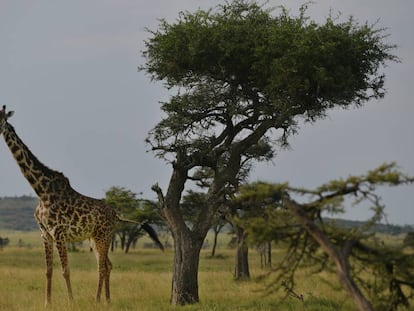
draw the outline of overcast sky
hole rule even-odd
[[[136,1],[128,0],[80,0],[64,1],[0,0],[0,105],[5,104],[16,113],[10,121],[22,139],[44,164],[65,174],[75,189],[84,194],[100,198],[110,186],[123,186],[152,199],[151,185],[158,181],[165,190],[172,169],[152,155],[144,141],[148,131],[162,118],[158,102],[168,98],[168,93],[160,83],[151,82],[143,72],[138,72],[137,67],[143,63],[140,52],[144,47],[144,41],[149,35],[145,28],[155,30],[161,17],[173,22],[180,11],[193,11],[200,7],[209,8],[223,1],[167,0]],[[412,99],[414,63],[413,17],[414,0],[373,0],[317,1],[307,11],[313,19],[320,21],[332,11],[341,13],[345,17],[352,14],[361,22],[378,23],[378,27],[388,27],[388,42],[399,45],[395,54],[401,58],[402,63],[391,63],[385,70],[388,93],[383,100],[370,102],[360,109],[331,111],[328,118],[313,125],[302,125],[298,134],[290,140],[292,149],[280,152],[271,164],[256,166],[251,182],[259,179],[274,182],[289,181],[292,186],[315,187],[331,179],[365,172],[385,162],[396,161],[405,172],[414,175],[414,121],[414,108]],[[23,177],[3,140],[0,143],[0,196],[35,195],[28,183]],[[390,223],[414,224],[414,186],[382,191]],[[356,219],[367,219],[370,211],[351,208],[345,217]],[[270,6],[283,4],[296,14],[300,1],[269,1]]]

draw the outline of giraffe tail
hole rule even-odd
[[[153,228],[146,222],[144,222],[141,226],[148,234],[150,237],[162,251],[164,251],[164,247],[162,243],[160,242],[157,234]]]
[[[164,247],[162,243],[160,241],[157,234],[153,228],[148,224],[148,220],[142,221],[144,222],[139,222],[127,219],[122,218],[118,216],[118,220],[122,222],[131,223],[138,225],[139,225],[139,230],[144,229],[153,241],[162,251],[164,251]]]

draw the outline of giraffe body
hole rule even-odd
[[[54,240],[58,240],[63,238],[68,242],[77,242],[103,235],[106,232],[112,233],[117,216],[113,209],[107,206],[103,201],[84,196],[74,191],[71,197],[50,198],[49,200],[40,200],[35,212],[35,218],[39,225],[43,234],[48,236]]]
[[[108,256],[110,246],[115,225],[117,221],[125,221],[118,216],[112,207],[107,205],[104,201],[85,196],[79,193],[72,188],[68,179],[60,172],[51,169],[41,163],[17,135],[14,129],[6,120],[14,114],[10,111],[6,113],[6,106],[0,112],[0,135],[2,134],[21,171],[39,197],[39,203],[35,212],[35,218],[39,225],[44,246],[46,263],[46,304],[50,304],[51,296],[53,265],[53,245],[55,244],[59,254],[62,268],[62,273],[66,282],[69,300],[73,300],[67,253],[67,242],[73,242],[93,239],[95,253],[98,265],[98,283],[96,293],[96,300],[100,301],[102,288],[105,288],[106,302],[110,301],[109,279],[112,266]],[[141,227],[147,231],[152,239],[163,249],[154,230],[145,222]]]
[[[46,276],[47,280],[46,289],[46,304],[50,303],[51,297],[51,289],[53,266],[53,244],[56,244],[61,262],[63,277],[65,278],[69,300],[73,299],[67,255],[67,242],[76,242],[91,239],[94,241],[94,248],[98,263],[98,285],[96,295],[96,300],[100,301],[102,287],[105,283],[105,290],[106,302],[110,301],[109,279],[112,266],[108,256],[109,249],[116,220],[118,216],[112,208],[107,205],[101,200],[91,198],[78,193],[72,189],[65,191],[65,195],[60,197],[52,196],[48,199],[40,200],[35,212],[35,217],[40,227],[44,244],[46,260]]]

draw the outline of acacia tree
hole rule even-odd
[[[267,184],[268,191],[256,192],[256,196],[250,199],[252,204],[266,204],[273,207],[267,219],[262,217],[249,221],[247,231],[259,241],[264,237],[287,242],[289,246],[287,254],[276,269],[277,277],[274,284],[278,290],[281,280],[287,290],[294,293],[294,274],[298,266],[308,259],[307,264],[321,266],[315,271],[328,270],[331,266],[336,273],[340,284],[361,311],[382,310],[398,310],[402,306],[408,307],[410,298],[414,297],[413,267],[414,255],[404,251],[402,246],[388,246],[377,238],[370,229],[383,219],[385,207],[376,191],[379,186],[395,186],[414,183],[414,177],[407,176],[397,169],[395,164],[385,164],[365,174],[332,181],[312,190],[292,188],[285,184]],[[360,228],[346,228],[336,225],[334,221],[323,220],[320,214],[329,212],[335,214],[344,212],[347,203],[360,208],[369,207],[373,212],[372,217]],[[251,184],[248,188],[253,190],[259,185],[263,188],[263,184]],[[281,214],[290,214],[283,223]],[[292,228],[297,233],[292,235]],[[317,253],[317,246],[322,251]]]
[[[368,229],[383,218],[385,206],[381,202],[381,198],[376,192],[377,186],[395,186],[414,182],[414,178],[406,175],[395,168],[395,164],[385,164],[361,176],[351,176],[344,180],[337,180],[321,186],[313,191],[299,190],[294,191],[311,196],[314,200],[305,204],[300,204],[288,195],[283,196],[282,202],[294,216],[301,225],[318,244],[333,262],[339,282],[353,300],[360,311],[374,311],[373,302],[379,310],[397,310],[402,305],[408,307],[409,305],[407,294],[403,287],[410,289],[409,298],[413,297],[414,282],[411,281],[414,276],[412,268],[414,256],[405,254],[399,249],[376,245],[366,237]],[[319,214],[324,210],[330,211],[335,210],[343,210],[344,197],[352,195],[354,199],[353,206],[367,201],[374,214],[364,227],[354,230],[332,230],[332,226],[319,226],[314,221],[315,209]],[[374,281],[357,276],[363,271],[374,277]],[[372,302],[366,297],[360,287],[364,287],[372,297]]]
[[[268,232],[258,237],[258,233],[254,231],[253,239],[249,238],[249,231],[256,227],[254,223],[256,219],[265,220],[268,218],[270,212],[274,211],[273,206],[279,197],[280,193],[280,186],[261,182],[249,184],[248,183],[242,184],[228,202],[229,209],[231,214],[230,221],[234,229],[236,237],[236,242],[235,279],[247,279],[250,277],[249,268],[248,249],[251,244],[260,245],[263,249],[261,254],[262,260],[262,267],[266,266],[270,267],[271,263],[271,242],[275,239],[275,235]],[[282,219],[280,211],[277,216]],[[273,226],[271,231],[275,230]]]
[[[158,185],[152,186],[159,199],[159,211],[168,225],[174,240],[174,259],[171,304],[185,304],[198,302],[198,269],[200,249],[224,194],[237,183],[237,176],[245,160],[254,150],[256,159],[262,159],[257,147],[274,148],[287,143],[287,138],[297,130],[299,120],[315,121],[324,117],[328,109],[338,107],[360,106],[371,98],[381,98],[384,94],[384,76],[381,71],[382,64],[395,58],[390,52],[394,47],[384,42],[384,31],[367,24],[361,25],[351,18],[343,23],[329,17],[320,25],[306,17],[304,7],[298,16],[292,16],[285,10],[276,13],[249,1],[237,0],[206,11],[184,12],[172,23],[162,20],[157,30],[151,31],[143,52],[146,63],[141,69],[147,72],[153,80],[163,81],[168,88],[177,92],[160,106],[165,116],[149,133],[147,141],[157,156],[171,163],[172,171],[167,189],[163,191]],[[189,228],[185,222],[180,209],[180,200],[187,182],[201,168],[209,168],[213,173],[206,195],[207,204],[199,209],[195,223]]]
[[[112,187],[105,192],[105,198],[106,202],[115,208],[117,212],[125,216],[130,217],[134,219],[138,216],[137,213],[139,205],[136,193],[133,192],[122,187]],[[131,224],[124,223],[120,223],[116,225],[114,233],[112,245],[112,249],[114,248],[114,244],[117,234],[119,238],[121,243],[121,249],[125,250],[130,234],[133,234],[133,229]]]

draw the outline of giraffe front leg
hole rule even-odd
[[[43,241],[45,254],[46,272],[46,284],[45,303],[46,305],[50,304],[51,300],[52,277],[53,271],[53,242],[50,238],[46,237],[43,237]]]
[[[69,268],[67,250],[66,241],[64,240],[57,240],[56,243],[61,263],[62,271],[63,276],[65,280],[68,294],[68,298],[70,302],[73,300],[73,296],[71,284],[70,279],[70,272]]]

